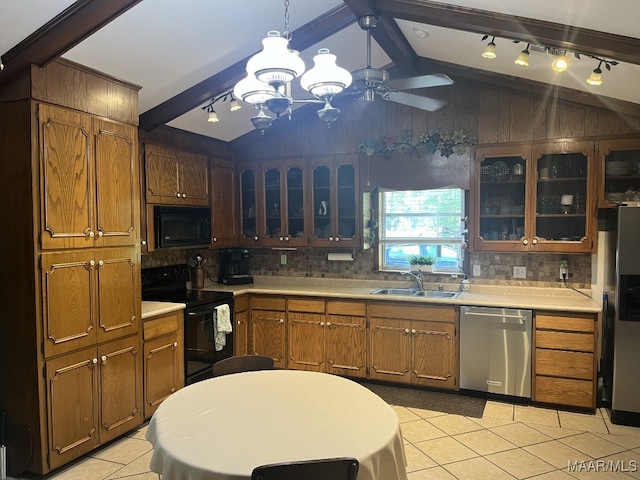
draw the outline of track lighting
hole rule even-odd
[[[490,59],[494,59],[497,57],[494,40],[495,42],[495,35],[490,42],[489,42],[484,51],[482,54],[483,59],[484,58]],[[488,36],[484,36],[483,40],[487,38],[488,38]]]
[[[238,101],[234,98],[232,96],[232,100],[230,102],[230,109],[228,109],[232,112],[240,110],[242,108]]]
[[[568,60],[565,53],[563,53],[563,54],[556,58],[552,61],[552,69],[556,72],[562,72],[566,70],[568,66]]]
[[[530,44],[527,44],[527,46],[519,55],[514,62],[516,65],[528,67],[529,65],[529,54],[530,54],[529,50]]]
[[[211,108],[210,112],[209,110],[207,121],[210,123],[215,123],[219,122],[219,119],[215,111]]]
[[[228,100],[230,101],[230,105],[229,110],[232,112],[239,110],[242,108],[233,95],[234,92],[228,91],[215,98],[211,99],[208,104],[201,108],[207,112],[207,121],[210,123],[218,123],[220,120],[214,108],[214,104],[220,101],[224,102]]]

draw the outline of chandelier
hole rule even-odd
[[[288,48],[291,37],[289,29],[289,0],[285,0],[285,27],[282,35],[277,31],[269,31],[262,41],[263,49],[248,60],[246,67],[247,75],[234,86],[233,93],[235,98],[255,106],[259,113],[251,118],[252,125],[264,135],[264,130],[270,127],[274,119],[269,113],[274,114],[276,119],[287,113],[290,119],[292,103],[319,103],[324,105],[317,113],[320,119],[330,126],[339,116],[340,110],[331,105],[332,97],[341,92],[351,84],[352,78],[350,72],[336,64],[336,57],[327,49],[321,48],[313,59],[314,67],[305,73],[306,67],[298,52]],[[302,88],[312,94],[315,98],[298,100],[292,98],[291,82],[299,77]]]

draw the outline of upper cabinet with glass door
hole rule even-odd
[[[262,243],[264,219],[264,209],[262,206],[262,200],[260,178],[257,165],[253,164],[245,165],[241,164],[238,169],[238,176],[240,180],[240,191],[239,195],[240,203],[239,207],[240,213],[240,223],[239,246],[261,246]]]
[[[311,190],[312,200],[311,205],[312,213],[311,217],[310,242],[311,246],[356,247],[359,243],[358,229],[357,176],[356,162],[350,159],[341,159],[331,160],[325,159],[311,164]]]
[[[601,140],[598,145],[598,152],[600,180],[598,187],[598,208],[613,208],[625,201],[640,201],[640,139]]]
[[[262,241],[262,246],[279,247],[300,247],[308,245],[308,236],[305,211],[306,211],[306,187],[305,175],[306,170],[304,161],[282,161],[274,163],[264,163],[262,169],[264,217],[264,237]]]
[[[559,141],[545,144],[537,144],[532,147],[532,157],[535,164],[536,183],[530,199],[535,199],[535,220],[532,233],[531,244],[531,251],[552,252],[586,253],[595,251],[597,231],[597,214],[595,197],[596,187],[596,180],[594,168],[594,142],[575,142]]]
[[[535,145],[478,147],[476,151],[476,187],[472,237],[473,247],[478,250],[493,251],[514,251],[574,253],[586,253],[594,251],[597,231],[595,199],[594,195],[596,182],[593,167],[593,142],[567,142],[559,141]]]
[[[475,202],[471,220],[471,240],[475,249],[487,251],[519,251],[528,249],[527,236],[531,234],[527,202],[528,197],[530,169],[530,146],[506,146],[498,145],[494,146],[476,148],[475,181]]]

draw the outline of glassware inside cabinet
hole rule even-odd
[[[482,161],[480,167],[480,212],[479,233],[484,240],[499,241],[517,241],[524,235],[525,227],[526,161],[520,156],[509,157],[487,158]]]
[[[337,175],[338,190],[337,194],[338,202],[338,235],[343,238],[353,238],[356,232],[356,189],[355,166],[348,164],[338,166]]]
[[[587,225],[585,213],[585,203],[587,195],[587,177],[588,159],[581,153],[543,154],[537,162],[536,215],[535,235],[541,239],[563,241],[578,241],[585,237]]]
[[[637,149],[630,149],[611,151],[604,157],[604,181],[605,189],[604,196],[607,201],[616,204],[626,201],[640,201],[640,147]]]

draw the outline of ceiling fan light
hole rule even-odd
[[[301,87],[318,98],[328,99],[341,92],[350,85],[352,81],[352,77],[350,72],[336,64],[336,56],[330,53],[329,49],[323,48],[318,50],[318,54],[314,56],[314,67],[308,71],[300,78]]]
[[[568,66],[568,60],[565,54],[562,55],[554,59],[552,63],[552,69],[556,72],[562,72],[566,70]]]
[[[233,92],[234,97],[240,99],[245,102],[255,105],[262,105],[269,99],[274,97],[277,91],[271,86],[256,79],[250,72],[246,77],[238,82],[235,86]]]
[[[529,65],[529,50],[525,48],[519,55],[514,62],[516,65],[528,67]]]
[[[362,99],[366,102],[371,103],[375,102],[375,90],[372,88],[368,88],[363,91]]]
[[[219,122],[219,119],[215,111],[215,110],[212,109],[208,114],[208,116],[207,121],[210,123],[215,123]]]
[[[263,50],[258,53],[249,59],[246,69],[249,73],[253,73],[257,79],[274,87],[290,82],[304,73],[305,69],[304,61],[300,58],[298,52],[288,49],[289,41],[285,38],[280,36],[280,33],[276,31],[269,31],[266,38],[262,39]]]
[[[483,59],[484,58],[491,59],[495,59],[497,56],[496,51],[495,44],[492,40],[487,46],[482,54]]]
[[[590,85],[594,86],[598,86],[602,84],[602,72],[600,68],[595,68],[597,69],[594,69],[589,78],[587,78],[586,82]]]

